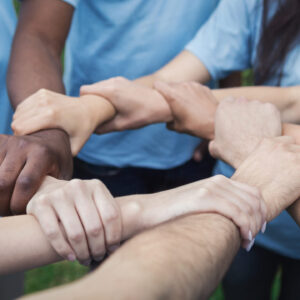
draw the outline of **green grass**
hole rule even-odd
[[[32,270],[27,272],[25,276],[25,293],[27,294],[39,291],[71,282],[82,277],[88,272],[87,268],[82,266],[77,263],[61,262]],[[271,300],[277,300],[279,295],[280,289],[280,271],[275,278],[272,290],[272,295]],[[222,300],[224,299],[221,285],[215,292],[209,300]]]

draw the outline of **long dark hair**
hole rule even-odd
[[[288,54],[296,44],[300,37],[300,0],[264,0],[262,31],[260,41],[258,47],[256,66],[254,71],[256,84],[259,85],[264,84],[267,80],[276,75],[278,80],[277,84],[280,85],[281,80],[283,73],[283,65]],[[278,5],[278,9],[271,19],[268,17],[273,5]]]

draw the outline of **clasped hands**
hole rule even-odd
[[[250,102],[244,99],[222,101],[217,111],[217,102],[210,90],[196,83],[169,84],[157,83],[154,90],[121,78],[117,78],[81,88],[82,97],[74,99],[47,91],[41,91],[31,97],[18,107],[12,126],[17,134],[24,134],[50,127],[65,129],[76,144],[72,149],[75,155],[93,131],[101,133],[140,127],[150,123],[167,122],[171,129],[215,140],[210,145],[211,153],[238,168],[232,180],[216,177],[174,190],[124,201],[113,199],[100,182],[58,182],[52,185],[54,189],[46,192],[41,189],[28,206],[28,213],[34,214],[39,220],[52,245],[61,256],[72,260],[76,258],[87,265],[91,257],[100,261],[107,251],[113,251],[121,241],[140,231],[185,214],[204,212],[217,212],[231,219],[240,229],[244,247],[250,249],[253,243],[253,239],[260,229],[264,232],[266,220],[270,220],[295,201],[298,197],[298,173],[293,166],[299,162],[299,147],[295,145],[293,139],[287,137],[274,138],[281,135],[281,125],[280,114],[273,105]],[[83,205],[81,197],[69,196],[79,189],[78,195],[89,194],[85,199],[91,204]],[[55,199],[69,199],[63,203]],[[80,138],[80,126],[82,131],[84,138]],[[95,95],[105,97],[99,100]],[[95,197],[94,188],[99,192]],[[87,126],[83,123],[86,117]],[[262,191],[263,199],[258,190]],[[91,213],[92,218],[86,218]],[[122,202],[126,205],[122,209]]]

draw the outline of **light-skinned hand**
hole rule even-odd
[[[212,139],[214,135],[214,118],[218,103],[209,88],[198,83],[194,82],[173,83],[155,82],[154,86],[157,91],[162,94],[169,105],[174,119],[167,125],[169,129],[207,139]]]
[[[91,94],[100,96],[110,101],[117,111],[117,115],[113,119],[98,127],[96,131],[98,133],[105,133],[113,131],[121,131],[129,129],[136,129],[153,123],[168,122],[171,118],[171,113],[168,105],[164,99],[156,90],[139,84],[121,77],[116,77],[90,85],[82,86],[80,90],[81,96]]]
[[[236,168],[240,165],[255,148],[263,138],[269,138],[279,136],[282,134],[281,120],[280,113],[274,105],[269,103],[262,103],[258,101],[248,101],[244,98],[235,99],[229,98],[224,100],[220,103],[216,112],[215,123],[215,139],[210,143],[209,148],[210,152],[213,157],[221,159]]]
[[[70,97],[44,89],[37,92],[26,99],[18,106],[13,117],[12,128],[16,136],[25,135],[45,129],[56,128],[61,129],[68,133],[72,150],[74,156],[78,153],[97,126],[113,117],[115,113],[113,106],[106,100],[96,96],[90,95],[78,98]]]
[[[87,181],[74,179],[70,181],[64,181],[55,179],[51,177],[47,177],[37,194],[32,198],[27,207],[27,213],[36,217],[49,241],[58,254],[64,258],[72,261],[77,259],[83,264],[88,265],[92,258],[100,262],[109,249],[113,249],[120,244],[122,233],[122,222],[120,209],[118,204],[103,184],[98,180],[91,180]]]

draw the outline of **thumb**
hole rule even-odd
[[[175,91],[174,93],[174,88],[168,83],[161,81],[156,81],[158,82],[154,82],[154,87],[165,99],[167,101],[169,105],[176,100]]]
[[[82,96],[90,94],[101,96],[105,98],[110,99],[113,95],[113,88],[110,83],[105,81],[101,81],[90,85],[85,85],[81,86],[80,91],[80,96]]]
[[[80,95],[82,96],[88,94],[94,94],[97,89],[97,83],[93,83],[95,84],[86,85],[82,85],[80,88]]]
[[[211,156],[215,158],[219,158],[219,151],[216,143],[214,140],[210,142],[209,145],[209,152]]]

